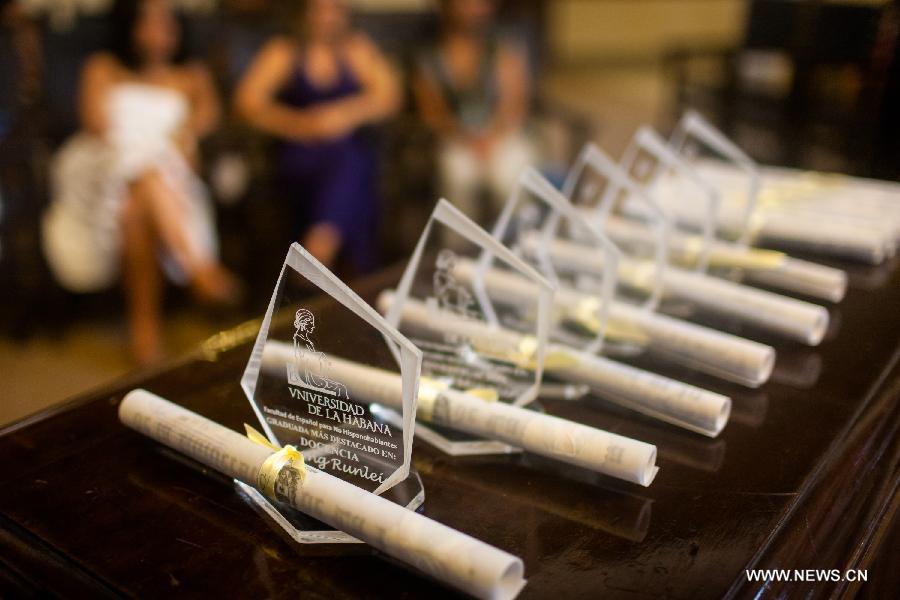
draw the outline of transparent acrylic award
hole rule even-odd
[[[682,261],[687,266],[701,272],[705,272],[709,266],[712,247],[717,235],[717,225],[721,204],[720,192],[707,182],[650,127],[642,126],[636,132],[623,154],[620,163],[624,171],[648,190],[648,194],[655,197],[654,187],[660,182],[673,177],[687,189],[679,196],[697,205],[694,211],[703,215],[699,227],[703,235],[698,244],[683,244],[680,252]],[[669,214],[664,213],[670,225],[678,223]]]
[[[422,380],[430,386],[449,388],[478,396],[486,402],[502,402],[522,406],[536,399],[542,378],[544,354],[549,324],[553,287],[544,277],[498,242],[446,200],[440,200],[426,226],[395,292],[383,293],[378,303],[387,320],[411,339],[423,351]],[[513,334],[504,328],[504,321],[512,314],[504,307],[495,305],[484,290],[483,270],[477,261],[485,253],[493,256],[500,265],[534,285],[530,297],[533,303],[527,335]],[[420,420],[416,427],[417,436],[451,455],[512,453],[520,450],[505,443],[479,438]]]
[[[612,242],[543,177],[531,168],[520,175],[518,188],[511,198],[494,230],[494,235],[544,269],[547,276],[559,282],[555,298],[555,323],[545,360],[545,369],[551,377],[588,386],[593,393],[606,400],[657,419],[709,436],[717,436],[727,421],[730,403],[728,398],[595,355],[603,350],[604,354],[644,352],[654,339],[646,318],[654,314],[650,308],[637,306],[615,299],[617,275],[626,265],[626,259]],[[548,212],[538,234],[533,223],[516,216],[542,213]],[[702,404],[703,410],[684,419],[685,408]],[[663,272],[651,263],[647,278]],[[496,284],[489,291],[499,295]],[[558,237],[560,231],[570,237]]]
[[[715,241],[711,267],[733,279],[746,279],[752,282],[833,302],[843,300],[847,287],[847,274],[839,269],[791,257],[782,252],[754,247],[759,243],[818,251],[825,247],[876,262],[893,253],[887,249],[895,244],[892,235],[888,247],[882,246],[883,238],[874,232],[851,234],[851,238],[844,238],[842,249],[823,241],[832,238],[835,223],[810,211],[795,212],[786,206],[784,196],[768,185],[772,168],[760,167],[738,147],[696,112],[687,111],[674,131],[669,144],[693,169],[696,174],[718,191],[722,200],[728,200],[715,216],[716,233],[722,238]],[[695,215],[680,214],[677,222],[683,226],[697,226]],[[817,207],[829,202],[819,191],[811,195]],[[698,160],[698,154],[703,151],[724,160]],[[859,195],[850,194],[848,203],[864,203]],[[846,212],[837,226],[839,230],[846,226]],[[675,189],[673,195],[679,200],[678,189],[669,181],[662,181]],[[681,246],[695,244],[694,240],[684,235],[685,242]],[[775,225],[769,220],[778,214]],[[683,176],[674,181],[684,181]]]
[[[307,466],[327,473],[415,510],[425,499],[419,475],[409,473],[421,352],[299,244],[291,245],[260,329],[241,383],[266,437],[273,446],[294,445],[303,455]],[[343,532],[332,530],[285,505],[270,501],[251,487],[239,484],[244,492],[298,543],[342,543],[359,541]],[[374,397],[393,407],[399,418],[389,424],[371,409]],[[376,383],[386,376],[397,385],[386,391]]]
[[[515,253],[532,262],[542,274],[561,289],[577,290],[586,274],[590,282],[590,290],[575,304],[567,302],[568,293],[557,293],[551,338],[591,354],[599,353],[604,344],[612,301],[616,293],[622,254],[616,246],[586,220],[551,183],[533,168],[526,168],[522,172],[517,183],[492,231],[492,235]],[[487,273],[493,268],[494,257],[486,254],[480,260]],[[575,243],[560,237],[561,232],[579,241]],[[522,303],[520,310],[528,306]]]
[[[664,289],[664,275],[668,262],[670,219],[667,213],[652,196],[634,182],[626,171],[621,168],[597,146],[591,143],[585,146],[569,173],[563,188],[563,195],[578,206],[578,212],[605,236],[619,244],[624,236],[630,236],[639,231],[642,245],[628,244],[621,246],[629,250],[630,255],[623,263],[618,275],[623,288],[628,289],[646,311],[655,311],[660,303]],[[636,205],[649,226],[625,218],[613,213],[627,205]]]
[[[730,289],[727,297],[721,291],[722,285],[717,285],[718,293],[702,293],[711,287],[698,285],[708,282],[705,273],[670,268],[661,258],[667,257],[670,240],[678,238],[669,231],[667,217],[670,211],[659,208],[656,195],[649,195],[622,169],[597,149],[589,147],[582,152],[567,181],[566,191],[590,208],[578,210],[588,215],[589,220],[618,242],[622,239],[638,240],[623,245],[631,251],[636,247],[654,249],[658,287],[646,295],[642,314],[635,313],[634,307],[624,302],[616,303],[617,313],[626,320],[641,324],[639,329],[653,338],[648,345],[614,346],[616,352],[634,354],[653,345],[654,353],[712,375],[752,387],[760,386],[770,375],[774,358],[774,348],[689,323],[673,316],[687,316],[698,310],[697,306],[715,304],[720,297],[732,298],[746,293],[742,290]],[[613,206],[622,206],[623,200],[643,204],[642,217],[653,217],[656,227],[613,215]],[[624,258],[623,262],[639,266],[638,270],[623,269],[620,274],[624,280],[642,272],[649,275],[648,259],[637,253]],[[608,188],[599,193],[595,183],[581,181],[589,174],[602,177]],[[751,302],[740,304],[724,301],[715,309],[732,311],[741,310]],[[667,316],[656,311],[664,294],[666,298]],[[660,235],[660,218],[666,221],[666,236]],[[702,238],[695,237],[700,253],[705,244]],[[646,294],[650,287],[630,283],[631,288],[644,287]],[[598,203],[590,204],[599,194],[603,196]],[[707,198],[707,209],[715,204]],[[774,304],[770,299],[766,299],[767,305]]]
[[[687,110],[675,128],[669,142],[674,151],[693,161],[701,150],[724,159],[735,167],[737,171],[744,175],[746,182],[746,193],[738,205],[737,215],[731,211],[732,203],[726,202],[719,214],[718,226],[736,236],[736,242],[744,246],[749,245],[756,238],[758,228],[753,221],[761,185],[760,170],[756,163],[740,148],[694,110]],[[679,220],[696,223],[699,219],[695,218],[684,219],[685,215],[675,213]]]

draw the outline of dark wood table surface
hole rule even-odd
[[[900,475],[900,274],[892,267],[853,269],[848,297],[831,311],[835,326],[818,349],[774,342],[780,355],[773,380],[759,390],[747,390],[674,368],[661,371],[733,396],[733,420],[717,440],[686,433],[590,399],[579,402],[543,401],[548,412],[657,444],[661,471],[651,487],[643,488],[528,456],[451,458],[417,442],[412,459],[426,486],[425,514],[523,558],[529,582],[521,598],[640,597],[705,598],[786,595],[894,597],[900,588],[900,537],[896,521]],[[351,598],[455,596],[453,592],[360,545],[300,546],[288,543],[224,477],[202,468],[119,424],[116,409],[124,393],[139,385],[236,429],[255,418],[238,384],[257,324],[251,323],[211,338],[200,350],[156,372],[136,375],[0,430],[0,596],[174,596]],[[868,569],[868,582],[765,584],[746,580],[745,568]],[[369,299],[399,276],[396,268],[359,283],[356,290]],[[740,334],[733,323],[718,323]],[[744,334],[772,342],[749,330]]]

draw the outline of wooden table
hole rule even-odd
[[[869,597],[886,597],[900,589],[900,538],[896,524],[900,470],[900,284],[897,268],[854,270],[847,299],[831,311],[836,325],[819,349],[777,343],[779,357],[773,382],[753,392],[673,368],[662,372],[732,395],[733,419],[720,438],[708,440],[590,400],[574,403],[544,400],[548,412],[657,444],[661,471],[653,485],[646,489],[527,456],[451,458],[417,443],[413,461],[426,486],[425,514],[524,558],[529,581],[522,598],[643,597],[696,598],[749,597],[761,592],[862,593]],[[209,472],[118,424],[115,410],[124,392],[140,385],[236,429],[255,418],[238,384],[255,330],[252,323],[212,338],[201,350],[161,370],[136,376],[5,428],[0,435],[0,597],[40,595],[165,597],[172,596],[349,598],[454,596],[453,592],[360,545],[297,547],[286,542],[221,475]],[[845,582],[765,584],[747,581],[746,568],[868,569],[867,584]],[[368,300],[399,276],[394,268],[355,286]]]

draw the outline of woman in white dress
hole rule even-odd
[[[181,27],[166,0],[119,0],[112,10],[117,39],[111,52],[90,56],[82,74],[80,97],[81,132],[69,140],[58,153],[53,166],[53,200],[43,221],[43,247],[52,270],[63,287],[76,292],[96,291],[115,284],[121,273],[127,303],[132,354],[138,362],[148,363],[161,355],[161,299],[164,273],[175,282],[189,284],[201,301],[232,302],[238,290],[237,282],[217,261],[217,241],[208,196],[194,169],[197,140],[212,130],[219,116],[219,106],[211,79],[204,66],[183,61]]]

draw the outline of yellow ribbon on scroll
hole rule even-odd
[[[786,254],[782,252],[772,250],[756,249],[748,249],[746,253],[735,257],[717,256],[714,252],[710,259],[709,264],[711,267],[724,268],[733,268],[749,270],[765,270],[777,268],[783,264],[787,258]]]
[[[776,268],[782,265],[788,257],[785,253],[773,250],[749,247],[740,252],[716,252],[714,248],[709,257],[709,266],[715,268],[743,269],[748,270],[763,270]],[[690,237],[685,243],[681,251],[680,262],[693,267],[698,261],[703,249],[703,240],[696,237]],[[757,228],[762,226],[762,222],[754,221],[756,229],[752,232],[751,237],[757,236],[759,232]]]
[[[518,344],[500,344],[495,340],[485,343],[478,339],[473,339],[471,342],[474,349],[482,353],[487,357],[510,362],[521,368],[531,370],[536,369],[538,342],[534,336],[524,335],[519,338]],[[544,366],[548,368],[569,366],[578,362],[572,356],[562,351],[550,349],[544,354]],[[482,396],[484,392],[479,388],[473,388],[465,392],[471,395]]]
[[[536,356],[538,348],[538,340],[532,336],[523,336],[514,355],[514,360],[520,367],[534,370],[536,367]],[[551,347],[545,352],[544,359],[544,367],[548,369],[561,368],[569,366],[573,366],[578,363],[577,359],[566,351]]]
[[[566,319],[592,333],[597,333],[600,329],[600,320],[597,315],[600,307],[600,302],[593,297],[579,302],[575,310],[565,315]],[[604,334],[606,339],[617,342],[645,345],[649,342],[649,337],[639,328],[629,323],[616,321],[611,318],[607,322]]]
[[[247,437],[252,441],[273,450],[273,454],[265,460],[257,475],[257,488],[269,498],[280,501],[286,501],[292,498],[293,488],[302,484],[306,476],[306,465],[302,454],[293,444],[280,447],[272,443],[261,433],[246,423],[244,425]]]

